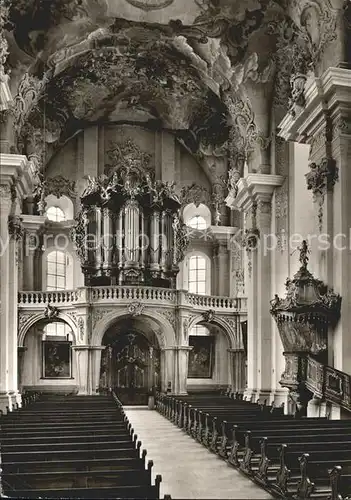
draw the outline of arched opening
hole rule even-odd
[[[51,221],[56,222],[62,222],[66,220],[66,218],[65,214],[61,208],[57,206],[52,206],[47,209],[46,214],[47,218]]]
[[[71,327],[64,321],[58,320],[50,321],[43,319],[34,324],[27,332],[24,339],[23,346],[19,348],[18,373],[19,385],[24,391],[28,390],[53,391],[58,391],[62,390],[72,392],[76,390],[75,375],[75,357],[73,356],[72,347],[75,343],[75,338]]]
[[[157,335],[146,321],[136,318],[125,317],[120,319],[110,326],[104,335],[102,343],[107,348],[102,352],[99,387],[100,391],[112,388],[124,404],[147,404],[148,396],[161,387],[161,353]]]
[[[183,212],[183,217],[184,223],[189,227],[201,231],[205,230],[211,226],[211,211],[206,205],[202,203],[197,206],[193,203],[191,203],[184,207]]]
[[[209,323],[201,322],[191,328],[189,335],[189,346],[193,348],[189,351],[188,366],[187,389],[191,391],[224,388],[228,386],[230,382],[230,373],[228,363],[228,351],[230,344],[228,337],[221,327]]]

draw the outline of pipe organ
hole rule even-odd
[[[107,176],[103,175],[97,178],[88,177],[88,184],[81,198],[81,209],[77,216],[73,236],[77,252],[80,258],[86,286],[103,285],[143,285],[175,288],[175,281],[179,268],[178,264],[183,259],[188,240],[186,228],[180,218],[180,202],[174,190],[174,184],[152,179],[150,172],[146,171],[139,163],[127,158],[122,165]]]

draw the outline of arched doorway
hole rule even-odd
[[[115,391],[123,404],[138,405],[147,404],[149,394],[160,389],[160,348],[156,334],[146,323],[134,318],[123,318],[112,325],[105,333],[102,343],[107,348],[102,352],[99,387],[101,391],[111,388]]]

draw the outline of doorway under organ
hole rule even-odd
[[[113,389],[124,405],[142,405],[147,404],[149,395],[160,389],[160,346],[155,332],[143,320],[132,318],[125,318],[118,321],[107,330],[103,338],[102,344],[106,347],[102,353],[100,373],[100,391]]]

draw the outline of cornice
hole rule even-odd
[[[36,174],[32,163],[23,155],[0,153],[0,165],[1,169],[0,176],[0,184],[8,185],[11,186],[15,184],[18,194],[22,197],[26,196],[32,188]]]
[[[22,224],[25,229],[32,231],[36,231],[38,230],[45,225],[46,217],[47,216],[33,215],[28,215],[22,214],[24,215],[21,215],[22,220]]]
[[[2,75],[0,78],[0,111],[4,111],[9,109],[13,101],[10,89],[8,82],[9,79],[7,75]]]
[[[282,185],[284,181],[284,177],[280,175],[260,174],[250,173],[245,178],[241,178],[238,183],[238,193],[235,199],[233,208],[235,208],[241,211],[245,211],[251,207],[253,203],[261,200],[264,201],[270,201],[274,191],[278,187]]]
[[[321,78],[317,78],[305,89],[305,96],[306,104],[302,112],[295,117],[288,113],[281,122],[278,127],[279,131],[279,136],[287,140],[299,142],[305,138],[313,135],[316,125],[323,120],[325,112],[332,112],[340,106],[344,111],[347,110],[351,115],[351,70],[347,69],[331,67],[327,69]]]

